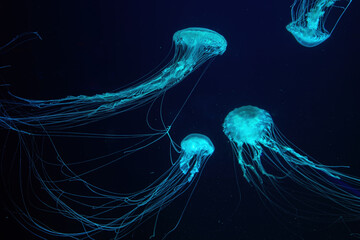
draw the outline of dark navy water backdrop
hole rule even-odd
[[[224,55],[212,62],[170,132],[178,144],[188,133],[197,132],[207,135],[214,143],[216,150],[206,166],[195,191],[179,226],[167,239],[281,240],[302,239],[355,239],[350,233],[360,233],[360,223],[304,223],[291,216],[272,216],[271,205],[263,204],[254,189],[242,178],[236,179],[234,169],[240,170],[233,157],[231,146],[222,132],[222,122],[228,112],[234,108],[245,105],[254,105],[269,111],[280,130],[297,146],[322,163],[330,165],[351,165],[349,172],[360,177],[359,149],[360,121],[359,73],[360,35],[358,30],[360,4],[356,0],[352,3],[330,38],[318,47],[308,48],[301,47],[284,28],[290,21],[290,6],[293,1],[226,1],[80,1],[8,1],[0,4],[1,45],[23,32],[37,31],[44,39],[27,42],[1,54],[0,64],[13,67],[0,70],[1,83],[10,83],[12,92],[23,97],[39,99],[64,97],[68,95],[93,94],[107,92],[132,82],[155,68],[171,50],[173,32],[189,27],[204,27],[217,31],[228,40],[228,48]],[[170,122],[207,65],[207,64],[169,91],[165,100],[164,118]],[[6,207],[1,207],[1,239],[37,239],[16,222],[7,212]],[[185,204],[188,194],[172,203],[161,215],[157,229],[159,239],[175,225]],[[157,155],[145,154],[132,160],[150,170],[165,169],[169,166],[168,147],[166,141],[164,147],[160,142]],[[147,239],[152,235],[153,218],[124,239]],[[124,122],[119,116],[103,125],[88,126],[91,131],[98,126],[109,133],[135,122]],[[116,147],[111,143],[98,145],[100,154]],[[87,152],[86,148],[73,145],[66,152]],[[147,180],[147,176],[138,175],[138,182]],[[115,174],[112,180],[115,186],[120,184]],[[132,166],[130,174],[138,170]]]

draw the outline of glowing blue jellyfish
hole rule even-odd
[[[80,228],[80,231],[74,232],[59,230],[61,226],[51,226],[48,222],[44,222],[31,215],[32,210],[27,206],[20,216],[26,222],[30,230],[36,230],[51,235],[68,238],[81,239],[86,238],[93,239],[97,239],[98,234],[105,232],[111,232],[115,235],[114,239],[120,239],[135,229],[141,224],[152,216],[159,215],[161,211],[175,199],[192,186],[195,188],[197,184],[193,184],[199,172],[201,173],[207,161],[215,149],[213,144],[209,138],[201,134],[190,134],[183,139],[181,143],[181,150],[178,150],[174,142],[171,143],[180,154],[178,158],[167,171],[151,184],[141,190],[130,193],[118,193],[109,191],[87,181],[85,176],[77,174],[71,169],[71,164],[66,164],[58,155],[59,165],[61,168],[62,177],[55,176],[46,170],[48,168],[33,169],[36,178],[40,180],[41,186],[52,200],[44,200],[40,197],[37,197],[42,206],[37,203],[37,208],[45,214],[52,213],[63,215],[71,224]],[[42,159],[37,159],[37,161],[41,161],[44,166],[49,163]],[[156,225],[158,216],[156,218],[153,235],[155,235]],[[82,186],[75,189],[73,186]],[[181,215],[179,221],[174,228],[180,223]]]
[[[20,131],[22,127],[33,128],[44,128],[57,130],[84,124],[111,116],[126,111],[139,107],[158,97],[170,88],[180,82],[188,75],[206,61],[225,52],[227,45],[225,38],[214,31],[203,28],[188,28],[176,32],[173,37],[175,48],[175,54],[172,60],[157,74],[145,80],[138,84],[117,92],[99,94],[92,96],[69,96],[64,98],[52,100],[31,100],[18,97],[13,101],[0,101],[2,112],[0,119],[0,125],[5,128]]]
[[[208,158],[213,153],[215,148],[209,138],[203,135],[199,134],[191,134],[186,137],[181,143],[181,149],[183,150],[182,154],[180,158],[180,168],[183,173],[186,174],[190,171],[190,175],[188,178],[188,182],[190,183],[194,176],[199,170],[204,159]],[[191,166],[191,160],[197,156],[198,160],[194,164],[191,170],[190,170]]]
[[[306,47],[312,47],[316,46],[320,44],[329,38],[342,16],[350,4],[352,0],[295,0],[292,6],[291,11],[292,22],[285,27],[295,38],[300,44]],[[325,23],[327,19],[330,12],[334,7],[340,12],[333,26],[329,32],[325,27]]]
[[[280,132],[276,127],[269,113],[262,109],[252,106],[244,106],[235,109],[228,114],[225,119],[223,125],[223,131],[230,141],[242,170],[243,176],[250,184],[254,186],[261,196],[262,196],[272,204],[287,212],[298,216],[309,217],[308,215],[320,217],[323,216],[343,217],[344,219],[351,220],[359,219],[360,215],[360,179],[340,172],[334,169],[341,166],[327,166],[319,163],[302,153],[294,150],[290,143]],[[285,206],[290,204],[289,209]]]

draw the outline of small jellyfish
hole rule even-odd
[[[342,16],[345,12],[350,4],[352,0],[294,0],[296,1],[292,4],[291,11],[292,22],[285,27],[295,38],[300,44],[306,47],[314,47],[320,44],[329,38]],[[327,19],[330,12],[335,7],[338,11],[338,16],[333,26],[329,32],[325,27]]]
[[[175,54],[171,61],[157,74],[146,79],[138,84],[119,91],[99,94],[92,96],[69,96],[64,98],[51,100],[34,100],[22,98],[12,95],[16,100],[4,100],[0,101],[0,125],[1,127],[17,131],[22,131],[22,127],[41,129],[45,127],[48,130],[54,129],[58,130],[81,125],[101,119],[139,107],[158,97],[166,91],[177,84],[206,61],[225,52],[227,45],[225,38],[216,32],[205,28],[194,27],[178,31],[174,34],[173,39],[175,46]]]
[[[312,216],[323,217],[342,217],[347,220],[352,220],[359,219],[360,213],[360,179],[341,172],[335,169],[342,166],[329,166],[321,164],[303,153],[299,150],[295,151],[291,144],[280,132],[276,127],[269,113],[262,109],[252,106],[244,106],[233,110],[226,116],[223,125],[223,131],[230,141],[245,179],[249,183],[270,203],[289,213],[292,212],[298,216],[309,217],[308,214]],[[290,204],[290,208],[284,206]]]
[[[193,179],[194,175],[198,172],[201,166],[202,162],[210,156],[211,156],[215,149],[215,148],[210,139],[204,135],[198,134],[191,134],[184,138],[181,144],[182,154],[180,158],[180,168],[183,173],[186,174],[188,173],[191,166],[192,159],[196,158],[196,160],[193,164],[192,168],[189,174],[188,181],[189,183]]]
[[[71,165],[68,165],[58,157],[62,167],[63,178],[54,177],[44,169],[34,171],[36,179],[40,181],[41,186],[48,194],[47,198],[36,196],[42,205],[37,204],[37,209],[49,213],[65,216],[66,224],[70,223],[75,227],[80,227],[78,231],[63,230],[58,224],[53,226],[48,222],[43,222],[32,215],[32,208],[27,206],[21,216],[29,229],[34,229],[47,235],[51,235],[77,239],[100,239],[99,234],[106,232],[111,232],[115,234],[114,240],[123,238],[152,216],[159,215],[161,211],[179,196],[192,186],[192,191],[196,188],[195,180],[200,174],[215,149],[213,144],[207,136],[200,134],[190,134],[181,141],[181,150],[174,149],[181,154],[168,170],[144,189],[130,193],[116,193],[97,186],[87,181],[85,177],[76,174],[70,169]],[[158,218],[157,216],[152,237],[154,237]],[[168,234],[177,227],[181,219],[181,215],[176,225]],[[173,141],[171,146],[177,146]],[[74,186],[83,186],[75,189]]]

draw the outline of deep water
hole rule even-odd
[[[170,123],[200,76],[204,74],[171,130],[172,137],[179,144],[184,137],[191,133],[201,133],[207,135],[215,145],[215,152],[206,165],[180,223],[167,239],[186,240],[204,239],[249,240],[306,240],[355,239],[360,238],[360,221],[344,223],[341,219],[317,222],[305,221],[294,216],[281,213],[261,198],[242,176],[228,140],[222,131],[222,123],[229,110],[245,105],[254,105],[266,110],[271,114],[276,125],[291,142],[323,164],[352,166],[346,172],[360,177],[359,147],[360,143],[360,99],[359,95],[360,83],[359,59],[360,51],[360,34],[358,30],[360,2],[353,1],[329,39],[315,48],[306,48],[298,44],[285,27],[290,21],[290,1],[143,1],[139,0],[109,1],[92,0],[64,1],[30,1],[20,0],[0,3],[0,45],[5,44],[20,33],[35,31],[44,39],[24,42],[0,52],[0,66],[9,65],[13,67],[0,69],[0,84],[11,84],[0,92],[4,96],[7,89],[19,96],[35,99],[50,99],[82,94],[89,95],[106,92],[122,87],[143,76],[157,67],[172,50],[172,34],[178,30],[190,27],[205,27],[221,33],[229,43],[225,54],[205,64],[166,94],[163,111],[165,122]],[[98,183],[115,191],[129,191],[143,187],[170,166],[168,141],[165,139],[137,154],[129,161],[115,166],[102,173],[105,178],[96,178]],[[147,128],[143,122],[147,107],[128,114],[123,119],[121,115],[81,128],[81,130],[115,133],[125,130],[140,130]],[[64,156],[78,158],[104,154],[117,148],[118,143],[110,140],[82,140],[78,143],[59,140],[58,145]],[[0,193],[3,202],[0,213],[0,239],[39,239],[18,223],[10,213],[14,210],[6,193]],[[171,203],[161,214],[156,229],[156,239],[161,239],[177,222],[189,196],[188,192]],[[152,218],[123,239],[148,239],[152,234],[155,220]],[[8,148],[15,149],[16,137],[11,135]],[[7,161],[5,165],[11,165],[14,160],[7,154],[1,161]],[[15,188],[19,180],[15,178],[10,180]],[[120,183],[129,178],[131,183],[125,186]],[[111,239],[107,233],[97,239]],[[8,135],[3,129],[0,133],[3,139]],[[154,124],[159,124],[155,116],[151,116]],[[56,224],[58,219],[48,220]],[[34,186],[39,187],[33,178]],[[117,176],[121,169],[123,174]],[[57,223],[63,224],[63,219]]]

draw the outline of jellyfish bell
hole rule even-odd
[[[252,106],[242,106],[244,107],[237,108],[231,111],[226,117],[223,124],[223,128],[224,132],[228,138],[240,145],[243,143],[252,144],[254,145],[260,139],[264,138],[265,134],[269,131],[273,122],[271,117],[269,113],[262,109]]]
[[[348,7],[352,0],[295,0],[291,8],[291,12],[292,22],[287,25],[286,28],[294,37],[298,43],[306,47],[314,47],[320,44],[329,38],[338,23]],[[325,26],[329,15],[331,11],[335,12],[334,9],[338,10],[336,20],[332,27],[329,27],[330,31],[327,30]]]
[[[204,51],[207,55],[211,56],[222,55],[225,51],[227,46],[227,42],[223,36],[216,32],[212,30],[204,28],[196,27],[190,27],[192,28],[187,28],[176,32],[173,36],[173,41],[178,45],[185,46],[191,48],[198,48]]]
[[[214,145],[208,137],[204,135],[200,134],[190,134],[182,140],[181,144],[182,154],[180,158],[180,168],[184,175],[190,171],[190,175],[188,179],[189,183],[193,178],[196,173],[199,172],[200,167],[206,159],[208,159],[213,153],[215,149]],[[190,170],[191,167],[192,164],[192,169]]]
[[[360,198],[359,194],[360,184],[360,178],[340,172],[338,169],[345,166],[330,166],[322,164],[308,156],[288,141],[276,127],[269,113],[262,109],[252,106],[247,106],[233,109],[225,118],[223,125],[223,131],[230,141],[245,179],[271,204],[286,212],[295,214],[310,219],[314,216],[321,217],[341,217],[346,220],[355,220],[360,218]],[[294,187],[298,191],[293,191]],[[296,208],[296,213],[292,211]]]
[[[292,22],[286,26],[286,29],[293,35],[297,42],[303,46],[308,47],[314,47],[320,44],[326,40],[331,36],[328,32],[320,32],[315,29],[310,29],[306,27],[302,26],[295,22]]]

